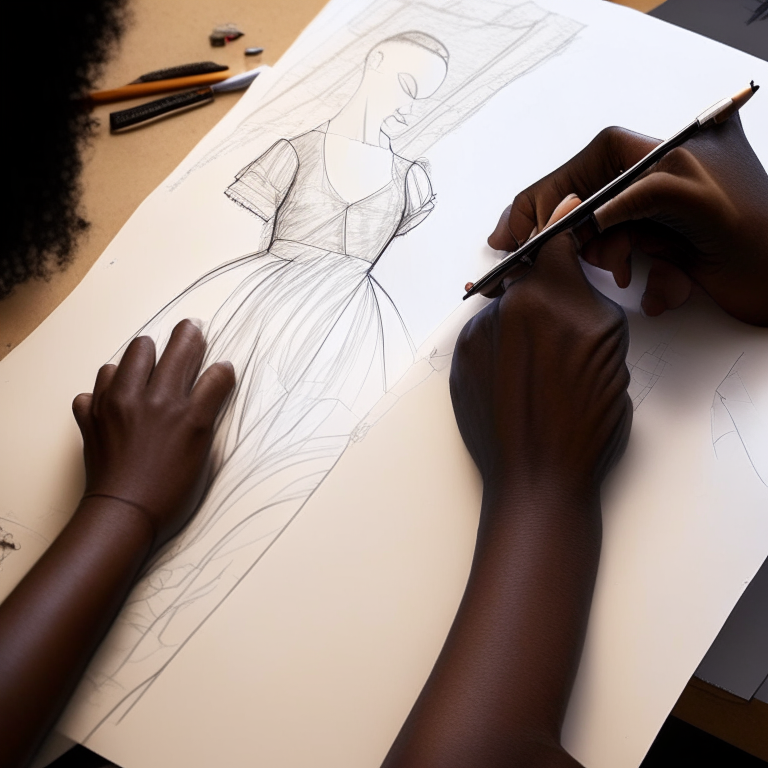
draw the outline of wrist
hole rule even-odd
[[[519,463],[515,466],[506,466],[498,467],[483,477],[484,487],[483,496],[501,503],[519,503],[534,499],[554,506],[591,504],[594,499],[599,498],[600,485],[594,481],[593,476],[578,472],[568,471],[561,468],[532,467]]]
[[[494,520],[519,519],[531,514],[538,519],[554,516],[565,518],[574,516],[583,521],[585,517],[600,517],[600,488],[589,478],[574,476],[558,471],[533,473],[508,471],[495,473],[484,481],[481,520]]]
[[[105,541],[112,539],[118,541],[121,548],[133,552],[143,562],[153,554],[156,535],[155,527],[148,512],[140,506],[122,498],[108,494],[94,493],[85,493],[80,502],[73,520],[81,521]]]

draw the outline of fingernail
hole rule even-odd
[[[202,332],[204,331],[205,324],[203,320],[199,318],[193,318],[191,317],[186,319]]]

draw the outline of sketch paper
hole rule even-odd
[[[65,522],[82,488],[79,439],[68,409],[72,396],[90,388],[95,371],[139,331],[162,342],[177,319],[190,315],[203,319],[209,341],[208,360],[232,358],[240,388],[216,435],[214,482],[193,524],[159,559],[137,588],[93,664],[61,728],[122,765],[209,764],[214,742],[230,764],[355,765],[379,763],[434,662],[458,602],[468,568],[479,501],[478,481],[453,424],[447,393],[447,364],[462,315],[483,303],[460,306],[463,283],[484,270],[493,254],[481,244],[512,195],[572,155],[606,124],[619,123],[653,135],[667,136],[707,105],[767,71],[759,61],[635,14],[594,2],[390,2],[332,2],[269,76],[262,79],[135,214],[72,296],[26,342],[0,363],[3,498],[0,523],[22,547],[3,560],[0,589],[9,590],[8,562],[21,574]],[[721,404],[734,425],[750,423],[743,402],[767,420],[767,334],[726,318],[704,298],[658,321],[639,316],[638,279],[623,293],[592,269],[592,279],[627,308],[632,334],[629,356],[636,421],[628,454],[605,493],[605,546],[589,637],[566,728],[566,745],[588,766],[637,765],[679,692],[768,550],[768,490],[755,469],[766,446],[746,427],[715,434],[714,405]],[[768,109],[755,99],[743,119],[758,156],[768,162],[768,144],[755,127],[766,124]],[[615,98],[584,111],[584,87],[596,74]],[[726,451],[731,432],[746,436]],[[682,96],[672,81],[691,81]],[[364,106],[377,118],[360,122]]]

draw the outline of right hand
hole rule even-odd
[[[483,478],[486,491],[521,494],[541,498],[548,494],[565,494],[568,499],[595,497],[605,476],[624,452],[632,420],[632,406],[627,393],[629,378],[625,360],[628,343],[627,319],[620,307],[597,291],[587,280],[578,261],[573,239],[565,232],[543,245],[535,266],[465,325],[457,342],[450,377],[451,396],[460,433]],[[579,203],[579,199],[566,199],[553,216],[553,221]]]
[[[643,177],[595,213],[603,233],[583,244],[582,255],[587,262],[612,272],[619,287],[627,287],[631,276],[631,253],[634,248],[653,257],[641,306],[650,317],[681,305],[688,299],[693,281],[701,285],[724,310],[740,320],[757,325],[768,325],[768,175],[746,139],[737,114],[721,125],[703,131],[664,157]],[[488,243],[496,249],[513,250],[528,237],[533,227],[541,229],[560,200],[571,191],[585,199],[641,159],[660,142],[615,126],[605,130],[571,160],[518,195],[502,216]]]
[[[213,364],[196,380],[203,358],[205,344],[201,331],[187,319],[177,325],[159,362],[155,366],[155,345],[149,337],[138,337],[129,344],[119,364],[103,366],[98,373],[93,394],[81,394],[73,401],[73,411],[83,437],[86,472],[86,496],[106,496],[123,501],[128,509],[138,510],[151,527],[153,552],[185,526],[195,509],[205,488],[207,462],[216,415],[236,382],[231,363],[221,362]]]

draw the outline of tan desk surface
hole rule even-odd
[[[239,94],[224,94],[212,104],[179,117],[154,124],[149,128],[111,137],[108,128],[108,113],[115,108],[105,104],[94,111],[101,123],[88,150],[83,177],[83,206],[91,226],[68,269],[55,275],[47,282],[35,281],[21,287],[9,298],[0,303],[0,359],[21,342],[69,295],[142,200],[155,189],[192,148],[211,129],[239,98]],[[274,64],[326,2],[321,0],[132,0],[133,20],[119,50],[104,74],[102,87],[115,87],[131,81],[141,73],[177,63],[207,60],[228,64],[234,74],[262,63]],[[682,695],[673,714],[768,760],[764,734],[768,728],[768,705],[754,701],[747,705],[695,679]],[[207,37],[216,23],[236,22],[247,35],[223,48],[211,48]],[[646,13],[660,4],[660,0],[613,0]],[[266,50],[260,58],[245,58],[243,48],[258,45]]]

